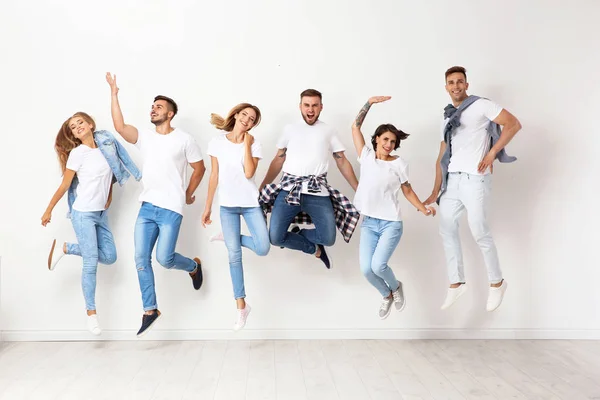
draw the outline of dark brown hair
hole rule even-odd
[[[313,89],[305,89],[300,95],[301,99],[304,97],[319,97],[319,98],[322,102],[322,93],[317,90]]]
[[[372,135],[371,142],[374,151],[376,151],[377,144],[376,143],[376,138],[382,135],[387,132],[393,133],[396,137],[396,141],[394,149],[395,151],[400,145],[400,141],[405,139],[410,135],[398,129],[392,124],[382,124],[376,129],[374,134]]]
[[[450,68],[445,72],[445,78],[447,81],[448,76],[454,73],[462,73],[465,77],[465,82],[467,79],[466,70],[464,67],[460,66],[454,66]]]
[[[178,110],[178,106],[174,100],[166,96],[160,95],[159,95],[154,98],[154,103],[158,100],[163,100],[167,102],[168,104],[168,111],[172,111],[174,113],[173,117],[177,114]]]

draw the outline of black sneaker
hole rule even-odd
[[[137,334],[137,337],[141,337],[146,334],[161,315],[160,311],[156,310],[151,314],[143,314],[142,323],[142,325]]]
[[[290,232],[295,233],[299,233],[301,229],[300,228],[298,225],[294,224],[291,229]],[[285,248],[281,246],[280,248],[283,249]]]
[[[194,289],[198,291],[201,287],[203,282],[203,276],[200,259],[196,257],[194,260],[195,261],[197,266],[195,272],[193,273],[189,273],[190,276],[192,280]]]
[[[318,245],[319,249],[320,247],[321,252],[320,256],[318,258],[325,264],[326,268],[330,269],[332,265],[332,261],[331,260],[327,254],[323,245],[319,244]]]

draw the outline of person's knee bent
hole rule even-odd
[[[265,256],[269,253],[270,247],[270,243],[269,243],[265,241],[264,243],[259,243],[259,244],[256,249],[256,254],[259,256]]]
[[[286,232],[281,233],[270,230],[269,235],[269,239],[271,244],[275,246],[279,246],[279,247],[283,246],[283,245],[285,241],[285,236]]]
[[[384,272],[387,267],[387,263],[383,262],[375,261],[376,262],[372,262],[371,267],[372,272],[376,275],[380,277],[382,276]]]
[[[117,259],[117,255],[116,252],[105,253],[101,252],[99,255],[99,262],[105,265],[111,265],[115,263]]]
[[[169,269],[173,267],[175,263],[174,260],[175,260],[174,253],[160,253],[158,251],[156,255],[158,263],[165,268]]]
[[[373,274],[372,268],[371,266],[371,262],[362,261],[361,263],[360,261],[360,269],[362,274],[366,277],[367,277]]]

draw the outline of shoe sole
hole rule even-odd
[[[142,337],[151,330],[154,325],[160,318],[162,314],[160,314],[146,329],[146,330],[139,334],[137,334],[137,337],[140,338]]]
[[[51,266],[52,264],[52,257],[56,244],[56,239],[54,239],[52,244],[48,258],[48,270],[52,270]]]
[[[453,302],[446,306],[442,305],[441,310],[445,310],[449,308],[454,304],[455,304],[458,299],[466,292],[466,289],[465,289],[455,298]]]

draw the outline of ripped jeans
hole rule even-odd
[[[167,209],[157,207],[144,201],[139,212],[135,227],[134,237],[135,245],[135,260],[144,309],[146,311],[157,309],[154,275],[151,261],[153,249],[156,243],[156,258],[159,264],[168,269],[184,270],[190,273],[194,271],[197,265],[195,261],[176,253],[175,249],[182,219],[182,215]]]

